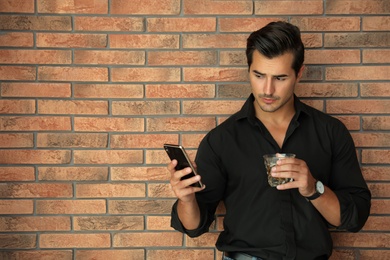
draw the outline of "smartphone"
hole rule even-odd
[[[176,159],[178,163],[177,164],[175,168],[176,170],[180,170],[189,167],[193,170],[192,171],[191,173],[187,175],[182,177],[181,179],[187,179],[197,175],[195,167],[194,167],[185,151],[184,147],[180,145],[170,144],[164,144],[164,148],[168,155],[171,160]],[[190,186],[197,187],[202,187],[203,185],[200,181],[198,182],[193,184]]]

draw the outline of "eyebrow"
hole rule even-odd
[[[282,74],[278,75],[271,75],[274,77],[288,77],[288,75],[286,74]],[[253,70],[254,73],[260,75],[267,75],[264,73],[262,73],[256,70]]]

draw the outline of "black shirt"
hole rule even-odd
[[[214,219],[216,208],[220,201],[224,202],[226,210],[224,221],[224,229],[219,236],[216,245],[220,251],[237,251],[267,259],[326,259],[332,254],[332,242],[329,230],[330,226],[313,205],[309,202],[295,189],[280,191],[268,185],[266,171],[262,156],[271,153],[295,153],[296,157],[305,161],[314,177],[334,191],[340,201],[341,224],[337,229],[357,232],[362,228],[369,215],[371,195],[361,173],[354,144],[350,134],[344,125],[338,120],[302,103],[298,98],[294,97],[296,113],[289,126],[281,149],[264,125],[255,116],[253,95],[251,95],[240,111],[209,132],[202,141],[197,151],[196,160],[198,172],[207,188],[195,195],[201,210],[201,225],[195,230],[186,230],[181,224],[176,212],[177,202],[172,208],[172,227],[194,238],[208,231],[210,225]]]

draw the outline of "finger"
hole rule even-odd
[[[175,167],[176,167],[178,162],[177,161],[175,158],[174,160],[173,160],[167,165],[167,169],[172,173],[175,172]]]

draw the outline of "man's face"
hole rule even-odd
[[[293,53],[286,53],[280,56],[270,59],[262,55],[259,51],[255,50],[253,53],[253,61],[249,69],[249,75],[252,91],[255,97],[255,108],[257,112],[260,109],[265,112],[274,112],[287,107],[286,104],[293,104],[293,95],[295,87],[302,75],[303,67],[300,70],[297,76],[292,68],[293,57]]]

